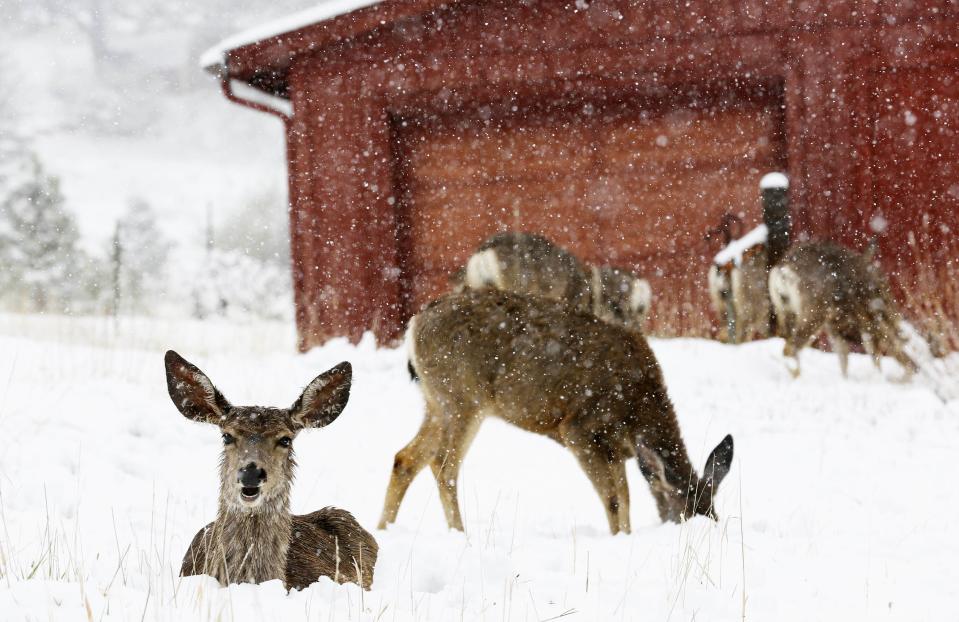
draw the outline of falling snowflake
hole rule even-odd
[[[881,212],[877,212],[877,213],[873,215],[869,222],[869,226],[872,231],[876,233],[881,233],[885,231],[888,225],[888,222],[882,214]]]

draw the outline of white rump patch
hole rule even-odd
[[[465,282],[468,288],[478,289],[491,285],[499,289],[505,289],[502,271],[496,251],[492,249],[487,249],[471,256],[467,264]]]
[[[652,296],[651,288],[647,280],[638,278],[633,281],[630,296],[629,304],[634,312],[646,311],[650,308]]]
[[[786,312],[798,315],[802,315],[801,278],[790,266],[776,266],[770,271],[769,280],[769,291],[771,300],[777,313],[781,315]]]
[[[419,316],[415,315],[409,320],[405,335],[406,349],[407,347],[409,362],[413,365],[414,370],[418,370],[418,363],[415,348],[415,328],[418,317]]]

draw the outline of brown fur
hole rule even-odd
[[[411,362],[421,382],[426,405],[425,419],[415,438],[396,455],[380,527],[394,521],[406,490],[417,473],[429,463],[436,479],[449,526],[463,530],[457,499],[458,469],[483,418],[492,414],[523,429],[550,437],[571,450],[599,493],[613,533],[630,530],[625,460],[635,456],[652,489],[662,520],[677,520],[697,514],[712,515],[712,495],[732,460],[732,439],[728,436],[707,461],[709,477],[701,479],[691,466],[657,361],[641,333],[606,323],[555,301],[494,290],[478,290],[440,298],[410,322]]]
[[[862,345],[872,357],[877,367],[883,354],[891,355],[911,374],[917,370],[915,362],[904,352],[905,340],[898,330],[901,319],[885,277],[879,268],[871,263],[871,254],[862,255],[830,242],[819,241],[800,244],[792,247],[770,273],[769,286],[770,296],[776,311],[779,333],[785,340],[784,355],[795,359],[794,375],[799,375],[799,351],[821,332],[825,330],[833,348],[839,355],[842,374],[846,376],[849,345]]]
[[[224,584],[240,582],[256,583],[281,577],[289,589],[302,589],[309,586],[320,576],[327,576],[341,583],[354,582],[368,589],[372,583],[374,566],[378,547],[372,535],[361,527],[350,513],[338,508],[328,507],[306,515],[282,517],[277,515],[266,520],[251,514],[224,517],[223,522],[214,521],[199,531],[188,548],[181,567],[181,576],[208,574],[217,578]],[[243,543],[257,541],[261,553],[247,555]],[[288,541],[276,536],[285,532],[290,533]],[[247,556],[247,563],[242,565],[235,559]],[[216,550],[215,559],[208,559],[210,550]],[[221,543],[238,543],[233,547],[222,547]],[[222,560],[232,560],[225,565]]]
[[[592,313],[605,321],[622,325],[640,331],[652,301],[648,282],[623,269],[607,266],[595,267],[582,262],[570,252],[542,236],[523,232],[502,232],[494,235],[481,244],[463,269],[457,271],[450,279],[453,291],[460,292],[467,288],[477,289],[489,287],[561,301],[579,310]],[[644,294],[636,299],[633,294],[636,287]]]
[[[733,343],[740,343],[752,338],[767,338],[770,333],[770,314],[771,308],[768,289],[768,274],[765,247],[757,247],[744,254],[740,265],[728,264],[724,266],[711,265],[709,277],[710,296],[713,308],[720,321],[722,329],[720,334],[727,341],[730,336],[727,327],[733,324],[732,339]]]
[[[181,568],[181,575],[209,574],[223,585],[245,582],[256,583],[279,579],[289,588],[303,589],[324,575],[340,582],[355,582],[367,589],[371,585],[378,548],[374,538],[346,511],[329,507],[307,515],[293,516],[289,510],[289,497],[295,466],[291,441],[303,428],[324,426],[336,419],[348,401],[351,378],[350,364],[344,362],[313,380],[290,409],[232,406],[199,369],[172,351],[166,354],[168,388],[172,401],[186,418],[220,426],[225,441],[220,470],[221,486],[216,520],[199,531],[189,546]],[[263,477],[254,488],[247,485],[244,473],[254,467]],[[252,501],[240,493],[253,489],[257,492]]]

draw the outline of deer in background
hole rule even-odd
[[[379,546],[348,512],[331,506],[303,516],[291,516],[289,496],[295,464],[291,442],[303,429],[324,427],[336,419],[348,402],[352,367],[346,361],[313,379],[290,409],[231,405],[203,372],[171,350],[165,356],[168,391],[175,406],[187,419],[219,426],[224,444],[220,470],[220,494],[216,520],[199,531],[191,543],[181,566],[181,576],[208,574],[224,585],[245,582],[256,583],[277,579],[282,580],[288,589],[303,589],[324,575],[340,582],[355,582],[368,589],[372,581]]]
[[[705,237],[707,241],[715,237],[722,237],[724,249],[716,256],[708,271],[708,285],[712,306],[722,326],[727,328],[726,340],[733,343],[740,343],[752,337],[766,338],[770,331],[770,304],[768,290],[768,268],[763,224],[741,237],[742,219],[734,214],[725,213],[719,226],[708,231]]]
[[[635,456],[654,496],[662,520],[679,521],[697,514],[715,517],[712,498],[729,470],[733,455],[733,438],[727,435],[710,454],[702,478],[691,465],[657,360],[641,332],[601,321],[593,315],[549,299],[487,289],[451,294],[437,300],[411,320],[408,332],[411,366],[419,377],[426,407],[424,421],[414,439],[396,454],[379,528],[395,521],[402,499],[415,476],[428,464],[433,472],[449,527],[464,530],[457,499],[457,480],[461,463],[483,419],[491,415],[560,443],[573,453],[600,496],[612,533],[631,531],[625,461]]]
[[[838,355],[843,376],[847,376],[849,344],[862,345],[879,369],[881,355],[890,355],[904,367],[908,378],[919,368],[905,351],[906,340],[900,332],[901,317],[892,298],[886,278],[871,260],[871,254],[859,254],[831,242],[817,241],[799,244],[790,249],[769,274],[769,292],[775,311],[780,335],[785,339],[784,356],[794,358],[795,364],[790,371],[795,377],[800,374],[799,353],[820,331],[825,331],[833,349]]]
[[[451,282],[454,291],[491,287],[501,290],[543,297],[564,302],[574,308],[591,313],[605,321],[622,325],[634,330],[641,330],[652,301],[652,293],[648,282],[625,270],[608,266],[594,266],[583,263],[571,253],[543,236],[522,232],[502,232],[494,235],[481,244],[462,269],[453,275]]]

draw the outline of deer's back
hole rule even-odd
[[[786,254],[779,265],[791,269],[799,276],[801,284],[800,294],[803,298],[803,307],[828,318],[840,333],[851,333],[843,336],[856,339],[863,324],[878,316],[895,313],[885,276],[864,257],[849,249],[830,242],[818,241],[796,245]]]
[[[372,585],[374,567],[378,553],[378,546],[372,535],[363,528],[349,512],[338,508],[329,507],[304,515],[294,516],[287,563],[286,576],[287,587],[301,589],[310,585],[321,576],[327,576],[341,583],[354,582],[367,589]]]
[[[602,436],[629,440],[625,442],[631,452],[637,431],[645,425],[654,425],[662,415],[673,416],[658,364],[642,334],[602,322],[593,316],[553,301],[492,290],[482,290],[443,297],[418,315],[414,324],[412,358],[428,400],[434,400],[446,410],[479,409],[528,430],[549,435],[558,435],[561,426],[570,426]]]
[[[493,235],[478,248],[476,255],[483,253],[494,253],[500,268],[499,283],[500,289],[559,300],[586,310],[589,305],[589,275],[580,261],[571,253],[542,236],[519,232],[506,232]]]

